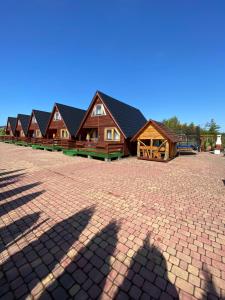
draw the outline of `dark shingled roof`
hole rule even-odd
[[[51,114],[52,113],[38,110],[33,110],[33,113],[36,119],[38,125],[41,132],[42,136],[44,136],[46,131]]]
[[[146,119],[143,115],[140,110],[127,104],[113,98],[99,91],[97,91],[97,93],[100,97],[110,112],[122,131],[125,135],[126,138],[130,138],[145,124],[147,120]]]
[[[17,122],[17,118],[13,117],[8,117],[7,125],[9,122],[12,131],[14,135],[15,131]]]
[[[179,141],[179,137],[169,128],[164,124],[160,122],[153,120],[149,120],[135,135],[132,139],[132,141],[136,141],[137,137],[147,128],[149,124],[152,124],[165,138],[174,143],[175,143]]]
[[[17,120],[20,120],[23,131],[26,136],[27,134],[28,128],[30,119],[30,115],[20,114],[17,115]]]
[[[57,107],[66,126],[71,136],[75,135],[79,127],[81,122],[83,119],[86,112],[85,110],[80,109],[62,104],[56,103],[55,102],[56,107]]]

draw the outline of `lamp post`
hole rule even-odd
[[[222,143],[221,137],[223,137],[221,135],[217,135],[216,146],[214,152],[214,154],[220,154],[221,147]]]

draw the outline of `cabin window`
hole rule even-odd
[[[41,133],[40,130],[36,130],[36,136],[37,138],[41,137]]]
[[[106,128],[105,131],[105,140],[110,141],[119,141],[120,139],[120,135],[119,131],[115,128]]]
[[[32,121],[33,124],[37,123],[35,116],[33,114]]]
[[[55,112],[54,115],[53,119],[54,121],[58,121],[62,119],[60,113],[59,112]]]
[[[111,129],[108,129],[107,132],[107,140],[112,140],[113,138],[112,139],[113,133]]]
[[[91,132],[91,140],[96,141],[98,140],[98,131],[99,130],[95,129]]]
[[[105,110],[103,104],[96,104],[92,112],[92,116],[97,116],[106,115]]]
[[[62,129],[61,132],[61,138],[66,138],[64,139],[69,138],[69,134],[68,130],[64,129]]]
[[[22,121],[18,120],[18,126],[21,126],[21,122]]]
[[[23,130],[21,130],[20,135],[22,137],[26,136],[25,135]]]

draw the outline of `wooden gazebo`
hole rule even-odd
[[[176,156],[177,152],[177,145],[178,139],[177,135],[173,133],[171,129],[170,129],[162,123],[153,120],[149,120],[134,136],[131,141],[133,142],[137,142],[137,157],[140,159],[159,161],[166,161],[170,160]]]

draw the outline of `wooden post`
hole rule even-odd
[[[169,143],[167,140],[165,147],[165,155],[164,159],[167,160],[169,159]]]
[[[151,139],[150,142],[150,148],[151,146],[150,151],[150,157],[152,160],[153,156],[153,148],[152,150],[153,144],[153,139]]]
[[[138,139],[137,146],[137,157],[140,157],[140,141]]]

